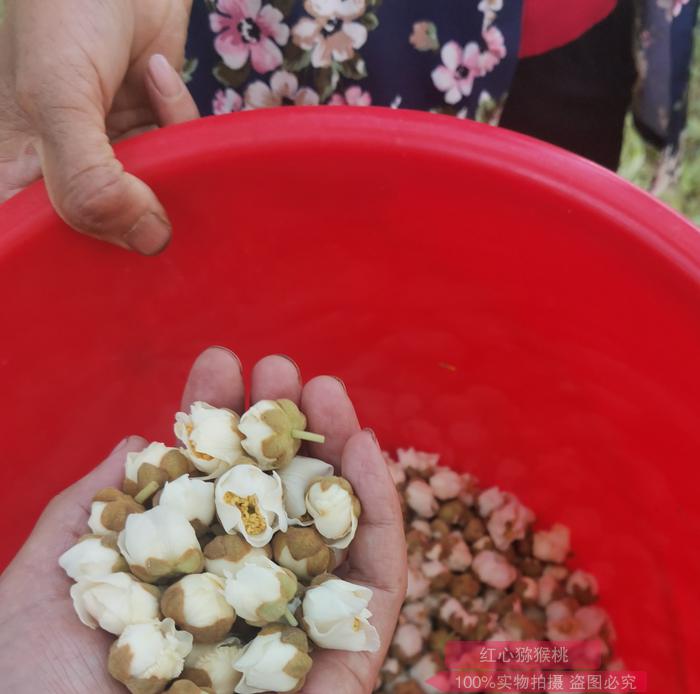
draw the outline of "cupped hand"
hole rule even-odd
[[[0,203],[44,175],[49,196],[59,215],[75,229],[147,255],[157,253],[167,245],[171,231],[167,216],[152,190],[142,181],[125,172],[113,154],[112,141],[157,125],[162,126],[197,118],[197,109],[178,72],[184,60],[184,47],[192,0],[51,0],[5,0],[5,18],[0,23]]]
[[[298,404],[307,417],[310,430],[325,433],[325,444],[310,444],[306,453],[331,463],[351,482],[363,506],[360,524],[342,572],[344,579],[372,588],[374,595],[369,606],[383,646],[376,654],[315,650],[313,667],[302,694],[366,694],[371,692],[391,639],[405,592],[406,556],[399,499],[373,432],[361,430],[351,401],[341,381],[329,376],[316,377],[304,384],[294,362],[282,356],[268,356],[256,364],[252,372],[250,400],[289,398]],[[58,565],[58,557],[86,532],[91,498],[97,490],[109,486],[121,487],[126,453],[142,449],[147,442],[136,435],[123,440],[99,467],[56,497],[47,507],[24,546],[0,578],[0,668],[5,688],[18,694],[94,694],[98,692],[124,693],[124,688],[109,676],[106,669],[107,651],[114,637],[104,632],[90,630],[77,620],[69,594],[70,582]],[[240,412],[245,408],[246,395],[239,361],[230,351],[220,348],[209,348],[195,361],[183,393],[182,408],[199,399]]]

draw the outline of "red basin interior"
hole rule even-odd
[[[3,433],[6,479],[0,490],[4,564],[16,550],[49,497],[92,467],[127,432],[167,439],[183,380],[193,357],[209,343],[233,347],[247,365],[270,351],[294,355],[307,376],[330,371],[344,378],[365,423],[374,427],[386,447],[411,445],[441,452],[446,462],[519,494],[545,524],[559,519],[572,527],[576,564],[598,574],[605,605],[614,617],[626,666],[649,671],[651,691],[689,691],[700,680],[697,584],[700,577],[698,483],[700,367],[700,239],[695,229],[671,211],[605,171],[565,153],[506,132],[440,117],[369,109],[287,109],[210,119],[144,136],[119,148],[126,167],[150,182],[173,217],[176,238],[166,253],[155,259],[143,259],[71,233],[55,218],[40,184],[0,208],[0,284],[3,296],[0,365],[4,394]]]

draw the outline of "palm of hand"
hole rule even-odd
[[[361,430],[353,407],[342,384],[332,377],[316,377],[303,386],[297,368],[287,359],[275,356],[262,359],[253,370],[250,400],[286,397],[296,402],[308,417],[310,429],[326,434],[325,445],[312,444],[307,453],[330,462],[352,484],[364,507],[359,527],[347,561],[340,572],[347,580],[370,587],[375,592],[370,607],[383,647],[378,653],[355,653],[315,650],[313,667],[302,694],[364,694],[371,691],[391,638],[405,591],[406,557],[399,500],[384,460],[371,432]],[[106,658],[113,636],[84,627],[75,615],[68,592],[71,583],[57,564],[58,557],[86,531],[90,500],[100,487],[120,486],[126,452],[143,448],[145,441],[139,437],[131,437],[120,444],[98,468],[55,498],[44,512],[30,538],[0,579],[0,603],[3,607],[0,628],[0,669],[7,690],[22,694],[41,691],[47,694],[88,694],[126,691],[106,672]],[[194,364],[183,397],[183,408],[198,399],[242,412],[246,395],[237,359],[225,350],[214,348],[205,351]]]

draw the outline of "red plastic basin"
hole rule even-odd
[[[194,356],[208,344],[234,347],[247,364],[270,351],[294,355],[307,375],[331,371],[345,379],[365,424],[374,426],[386,447],[409,445],[442,452],[446,462],[518,493],[546,524],[558,519],[572,526],[577,564],[595,572],[616,625],[626,666],[649,671],[651,691],[697,691],[700,612],[698,601],[700,516],[698,496],[700,365],[700,236],[684,219],[606,171],[561,151],[509,133],[446,118],[369,109],[285,109],[206,120],[148,135],[119,147],[125,166],[151,183],[175,220],[175,240],[166,253],[154,260],[139,257],[70,233],[52,213],[42,186],[36,186],[0,208],[1,368],[3,395],[2,561],[9,560],[49,497],[89,469],[126,433],[168,438],[183,379]]]

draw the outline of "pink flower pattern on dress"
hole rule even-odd
[[[470,95],[473,88],[474,81],[481,73],[481,53],[478,46],[475,42],[470,42],[463,49],[456,41],[451,41],[442,46],[441,53],[442,65],[438,66],[432,73],[432,79],[435,87],[444,93],[445,102],[451,105],[457,104],[462,98]]]
[[[371,96],[369,92],[363,91],[361,87],[357,86],[351,86],[345,90],[344,94],[337,93],[332,95],[329,101],[329,105],[370,106],[372,102]]]
[[[674,4],[672,9],[672,13],[673,17],[678,17],[683,9],[683,6],[688,4],[690,0],[674,0]]]
[[[436,2],[365,0],[199,0],[193,4],[193,29],[208,21],[215,34],[212,38],[193,31],[188,49],[195,52],[186,63],[185,76],[202,112],[224,113],[247,107],[240,99],[250,84],[260,82],[250,94],[250,103],[279,101],[270,84],[270,76],[281,68],[296,75],[300,86],[313,89],[322,103],[349,103],[348,87],[359,86],[373,105],[411,108],[496,123],[518,60],[516,47],[522,28],[522,4],[531,0],[487,0]],[[692,46],[692,29],[695,19],[692,0],[640,0],[646,9],[637,29],[637,65],[643,65],[633,104],[635,118],[674,149],[685,121],[683,103],[688,87],[687,69]],[[212,55],[214,43],[218,57]],[[409,54],[421,50],[422,56]]]
[[[492,71],[506,57],[506,49],[503,35],[497,27],[492,25],[486,29],[482,31],[482,37],[486,45],[486,50],[480,51],[477,42],[470,42],[463,48],[456,42],[452,41],[445,44],[442,48],[441,53],[442,65],[437,67],[432,73],[432,79],[435,87],[444,93],[445,103],[452,105],[459,103],[463,97],[468,97],[472,92],[475,79],[482,77]]]
[[[298,78],[293,74],[287,71],[279,70],[272,75],[269,86],[264,82],[259,80],[249,85],[245,93],[245,107],[250,109],[263,108],[272,108],[286,105],[305,106],[319,105],[319,96],[313,89],[306,87],[299,88]]]
[[[490,26],[495,20],[498,14],[503,8],[503,0],[481,0],[478,6],[478,10],[484,14],[483,24],[484,28]]]
[[[339,63],[352,59],[357,49],[361,48],[367,40],[368,34],[367,28],[355,20],[362,16],[366,9],[365,0],[306,0],[304,7],[310,17],[302,17],[292,29],[292,41],[301,49],[311,51],[311,65],[316,68],[329,67],[334,61]]]
[[[213,115],[223,115],[242,110],[243,104],[243,99],[234,89],[228,88],[224,90],[221,89],[216,92],[213,101]]]
[[[229,68],[237,70],[243,67],[249,59],[254,70],[262,75],[279,67],[284,60],[280,48],[288,42],[290,30],[283,20],[283,14],[270,4],[263,5],[261,0],[216,0],[216,12],[210,14],[211,29],[217,34],[215,41],[215,49]]]
[[[495,26],[491,26],[481,33],[488,49],[482,53],[480,58],[481,72],[480,77],[492,71],[506,56],[506,49],[503,35],[499,29]]]

